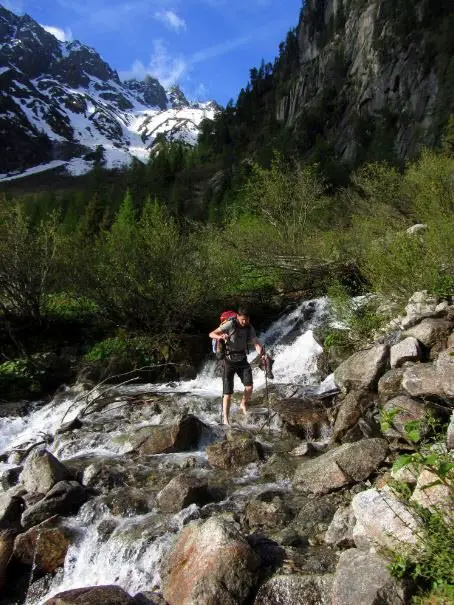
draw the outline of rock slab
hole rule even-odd
[[[387,345],[377,345],[369,349],[358,352],[351,356],[337,367],[334,373],[334,379],[336,384],[343,392],[347,392],[351,390],[362,391],[370,390],[375,386],[386,367],[388,360],[388,355],[389,349]]]
[[[356,549],[350,549],[341,553],[334,578],[331,605],[401,605],[406,602],[403,588],[390,574],[388,570],[388,562],[375,554],[362,552]]]
[[[377,438],[371,438],[352,443],[346,443],[314,459],[304,462],[297,468],[293,480],[294,488],[299,491],[309,492],[316,494],[324,494],[349,484],[367,479],[383,463],[388,451],[388,444],[385,440]]]
[[[167,562],[167,576],[164,581],[163,597],[171,605],[194,605],[222,603],[224,605],[234,605],[245,602],[256,584],[259,559],[251,547],[234,526],[223,519],[214,517],[203,523],[197,522],[186,527],[181,534]]]

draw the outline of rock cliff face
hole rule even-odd
[[[294,74],[289,90],[278,102],[277,119],[298,131],[307,128],[329,140],[338,156],[348,161],[357,159],[372,147],[390,148],[399,159],[417,152],[421,145],[433,145],[437,143],[450,114],[454,113],[454,53],[452,31],[454,23],[454,6],[445,0],[435,3],[424,0],[307,0],[301,15],[298,31],[299,49],[299,72]]]
[[[180,90],[167,92],[155,78],[148,76],[141,82],[133,79],[122,83],[117,73],[94,50],[77,41],[62,43],[27,15],[18,16],[0,6],[0,145],[2,152],[0,163],[0,173],[9,173],[49,162],[62,164],[72,160],[70,173],[84,172],[91,166],[84,158],[101,145],[104,149],[107,167],[115,167],[128,164],[133,156],[146,160],[158,134],[193,144],[197,141],[199,123],[206,117],[213,117],[216,107],[209,103],[190,104]]]

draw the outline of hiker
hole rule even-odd
[[[247,416],[247,407],[253,391],[253,382],[251,366],[247,360],[248,345],[249,341],[253,343],[258,354],[264,357],[264,348],[257,338],[254,327],[250,324],[248,309],[240,308],[236,314],[232,312],[232,317],[210,333],[209,337],[221,344],[225,344],[225,356],[223,360],[223,423],[228,426],[231,402],[234,386],[234,374],[238,375],[244,386],[244,392],[239,406],[243,413]]]

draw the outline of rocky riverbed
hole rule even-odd
[[[327,319],[324,300],[301,305],[262,336],[275,349],[276,380],[266,391],[263,376],[256,370],[257,391],[247,420],[234,410],[232,428],[219,426],[220,400],[212,366],[192,382],[176,385],[92,386],[79,384],[60,392],[51,403],[10,406],[1,420],[0,568],[1,604],[60,605],[170,604],[341,605],[408,602],[413,587],[390,576],[386,555],[399,545],[418,547],[418,519],[392,488],[391,465],[400,452],[409,450],[400,430],[407,421],[422,419],[427,409],[448,420],[454,402],[454,306],[419,293],[409,302],[406,316],[396,318],[376,343],[346,359],[321,386],[322,350],[313,337],[313,330]],[[414,499],[423,506],[449,506],[449,496],[422,471],[409,479]],[[383,432],[378,421],[382,410],[394,410],[393,426]],[[454,448],[454,427],[451,421],[444,449]]]

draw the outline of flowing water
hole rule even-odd
[[[216,363],[208,360],[195,379],[179,383],[130,385],[114,387],[109,393],[111,399],[106,407],[85,417],[82,429],[55,435],[61,424],[78,417],[97,393],[78,393],[73,389],[64,390],[50,403],[37,402],[26,417],[0,418],[0,453],[4,462],[0,464],[0,476],[17,465],[15,450],[24,450],[31,444],[41,441],[63,462],[85,468],[84,477],[95,476],[99,465],[120,469],[120,473],[133,479],[134,485],[148,501],[139,510],[132,505],[115,508],[109,500],[107,491],[87,502],[76,515],[63,521],[75,537],[68,551],[63,570],[38,590],[30,589],[26,600],[27,605],[38,605],[56,593],[72,588],[97,585],[118,584],[131,594],[160,588],[160,562],[173,543],[177,533],[191,520],[206,517],[217,511],[241,512],[249,498],[270,489],[285,492],[291,488],[288,480],[270,484],[258,482],[259,464],[252,464],[241,470],[241,474],[230,478],[229,496],[223,501],[200,508],[194,504],[175,515],[164,514],[157,509],[155,492],[163,486],[150,485],[150,477],[157,477],[164,484],[179,471],[192,467],[202,474],[211,472],[206,457],[205,447],[223,434],[223,428],[219,426],[221,381],[216,372]],[[269,386],[286,394],[302,388],[314,394],[330,390],[334,386],[330,376],[322,384],[316,362],[323,350],[314,337],[313,330],[327,321],[327,299],[303,302],[258,337],[274,358],[274,379]],[[210,431],[203,435],[196,451],[143,457],[139,460],[131,459],[137,431],[147,426],[168,423],[183,409],[195,415],[210,427]],[[258,407],[242,425],[245,430],[256,428],[266,420],[266,409]],[[259,368],[254,368],[255,397],[264,399],[265,375]],[[237,379],[233,410],[240,398],[241,384]],[[278,433],[279,424],[275,422],[272,426]],[[250,362],[255,358],[255,352],[250,354]]]

